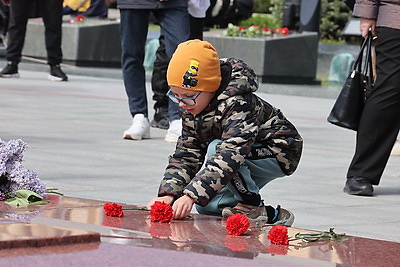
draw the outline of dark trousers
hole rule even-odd
[[[167,68],[168,68],[169,59],[167,56],[165,49],[165,37],[161,34],[159,40],[160,44],[156,52],[156,57],[153,68],[151,84],[152,84],[153,100],[155,100],[154,108],[156,109],[167,110],[169,102],[166,94],[169,89],[166,77]],[[195,18],[189,15],[190,34],[189,39],[198,39],[203,40],[203,32],[204,18]]]
[[[62,62],[61,40],[62,36],[62,0],[37,0],[38,7],[43,18],[45,29],[45,42],[49,65],[55,65]],[[32,14],[35,7],[35,1],[31,0],[12,0],[10,3],[10,18],[8,32],[8,44],[6,52],[6,60],[14,62],[20,62],[25,39],[27,23],[28,19]]]
[[[378,37],[376,47],[376,62],[377,76],[374,90],[369,96],[363,111],[357,135],[356,149],[355,154],[348,170],[347,177],[353,177],[360,176],[370,180],[373,185],[378,185],[385,167],[389,158],[391,150],[399,132],[400,122],[400,30],[380,27],[377,29]]]
[[[159,40],[159,46],[156,52],[156,58],[154,62],[151,81],[153,96],[152,98],[155,102],[154,109],[161,109],[165,112],[167,112],[168,108],[169,99],[166,95],[169,89],[168,84],[166,78],[166,74],[169,61],[169,58],[166,53],[165,48],[165,39],[164,35],[160,35]]]
[[[147,99],[145,83],[145,70],[143,64],[145,52],[145,47],[148,30],[149,18],[150,12],[154,12],[153,13],[160,25],[161,31],[165,38],[165,52],[169,60],[179,43],[187,40],[189,33],[188,18],[187,7],[176,7],[178,8],[147,10],[137,9],[120,9],[121,16],[120,31],[122,50],[122,68],[125,87],[128,98],[130,113],[134,116],[139,113],[144,114],[147,118],[148,114]],[[170,101],[168,108],[169,120],[179,120],[178,106],[175,102]]]

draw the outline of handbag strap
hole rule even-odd
[[[362,73],[367,76],[371,76],[372,72],[372,36],[371,32],[369,32],[367,38],[366,36],[367,42],[365,54],[365,57],[364,68]]]
[[[367,46],[367,50],[371,48],[372,42],[371,44],[372,36],[371,32],[369,32],[367,36],[364,39],[360,47],[359,53],[355,62],[353,66],[353,71],[357,69],[360,73],[361,72],[361,68],[363,64],[363,58],[365,53],[364,52]],[[368,55],[368,50],[367,53]],[[371,54],[370,52],[369,54]],[[366,62],[368,62],[367,60]],[[372,58],[371,59],[372,61]]]

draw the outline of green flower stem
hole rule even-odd
[[[55,191],[59,189],[57,188],[50,188],[46,190],[46,193],[59,194],[57,195],[65,196],[63,195],[65,194]]]
[[[304,234],[298,233],[293,237],[295,238],[288,241],[301,240],[305,242],[313,242],[318,241],[323,238],[329,238],[329,240],[334,241],[344,241],[348,239],[345,234],[346,233],[342,233],[338,234],[334,232],[334,228],[330,228],[328,232],[323,232],[316,234]]]
[[[139,207],[141,208],[122,208],[122,210],[135,210],[146,211],[150,211],[150,210],[144,207]]]

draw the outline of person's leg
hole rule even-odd
[[[377,78],[375,88],[368,98],[363,111],[357,136],[356,151],[348,171],[347,176],[348,180],[355,177],[360,177],[374,185],[378,185],[387,162],[390,155],[391,150],[399,132],[400,118],[400,30],[396,30],[387,28],[378,28],[378,36],[376,48],[377,64]]]
[[[121,9],[120,12],[121,17],[120,28],[120,32],[122,51],[122,67],[124,83],[129,103],[129,110],[133,118],[136,114],[144,114],[145,117],[148,117],[148,111],[145,81],[145,70],[143,64],[145,52],[145,47],[148,29],[148,24],[149,10]]]
[[[234,177],[230,183],[224,188],[211,200],[207,206],[203,207],[196,205],[197,211],[202,214],[215,215],[221,215],[222,210],[226,207],[234,207],[239,203],[256,207],[259,206],[264,209],[259,191],[268,183],[277,178],[285,176],[275,158],[262,158],[258,159],[248,159],[245,163],[239,170],[238,175]],[[214,140],[208,147],[207,155],[215,154],[215,147],[221,140]]]
[[[63,58],[61,44],[62,46],[62,17],[63,9],[62,0],[43,0],[40,4],[45,30],[45,40],[48,62],[50,67],[50,71],[48,79],[54,81],[67,81],[68,79],[67,75],[61,70],[60,64]]]
[[[2,22],[1,27],[2,25],[0,36],[2,40],[0,40],[0,41],[5,42],[5,38],[6,34],[7,35],[9,20],[9,9],[8,4],[6,7],[6,4],[2,1],[0,1],[0,5],[1,13],[2,13],[0,16],[2,16]],[[5,43],[2,45],[6,46],[6,44]]]
[[[189,17],[188,12],[186,7],[180,7],[176,8],[161,10],[155,13],[156,17],[160,24],[163,33],[165,37],[165,49],[168,60],[169,61],[178,44],[187,40],[188,40],[190,28],[189,27]],[[170,121],[179,120],[180,116],[178,110],[178,104],[173,102],[169,99],[168,108],[168,115]]]
[[[140,140],[146,138],[150,138],[150,124],[148,118],[148,111],[146,91],[145,80],[145,70],[143,65],[145,54],[145,46],[147,37],[148,27],[149,10],[125,9],[120,9],[120,15],[121,19],[120,26],[120,32],[122,51],[122,69],[125,88],[128,98],[130,112],[133,118],[131,126],[123,134],[123,138],[126,139]]]
[[[39,3],[42,10],[43,19],[45,30],[45,41],[48,59],[48,63],[50,66],[59,65],[62,61],[62,51],[61,47],[62,41],[62,24],[63,0],[43,0]]]
[[[203,34],[204,18],[196,18],[192,16],[189,16],[190,20],[190,35],[189,39],[198,39],[203,40]]]
[[[166,54],[165,45],[165,39],[163,34],[161,32],[159,39],[159,46],[156,52],[156,58],[154,62],[151,81],[153,96],[153,100],[155,101],[154,108],[155,112],[154,117],[151,123],[151,127],[157,127],[163,129],[168,129],[169,125],[168,114],[168,104],[169,98],[165,95],[168,91],[168,84],[166,78],[166,74],[168,66],[169,60]]]
[[[8,32],[8,38],[6,53],[6,57],[7,61],[19,63],[21,60],[22,49],[23,49],[26,32],[26,28],[28,19],[28,15],[31,8],[32,1],[20,0],[14,0],[10,2],[10,12]]]
[[[10,1],[9,24],[8,29],[8,34],[6,44],[6,58],[8,62],[6,66],[1,70],[0,75],[1,78],[19,78],[18,67],[19,62],[21,61],[22,51],[24,44],[26,31],[26,27],[28,19],[29,12],[31,9],[32,1],[17,0],[13,1]]]

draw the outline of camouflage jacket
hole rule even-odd
[[[171,195],[176,199],[185,194],[196,200],[197,205],[205,206],[229,182],[249,156],[253,144],[260,144],[275,156],[283,172],[288,175],[294,172],[299,162],[302,150],[302,139],[295,127],[285,117],[280,110],[253,94],[258,88],[257,79],[253,70],[243,61],[233,58],[221,59],[221,71],[222,79],[220,87],[208,106],[200,113],[196,115],[183,111],[182,116],[182,134],[178,140],[175,152],[170,158],[162,181],[159,188],[158,196]],[[205,160],[208,145],[216,138],[222,141],[216,146],[216,153]]]

